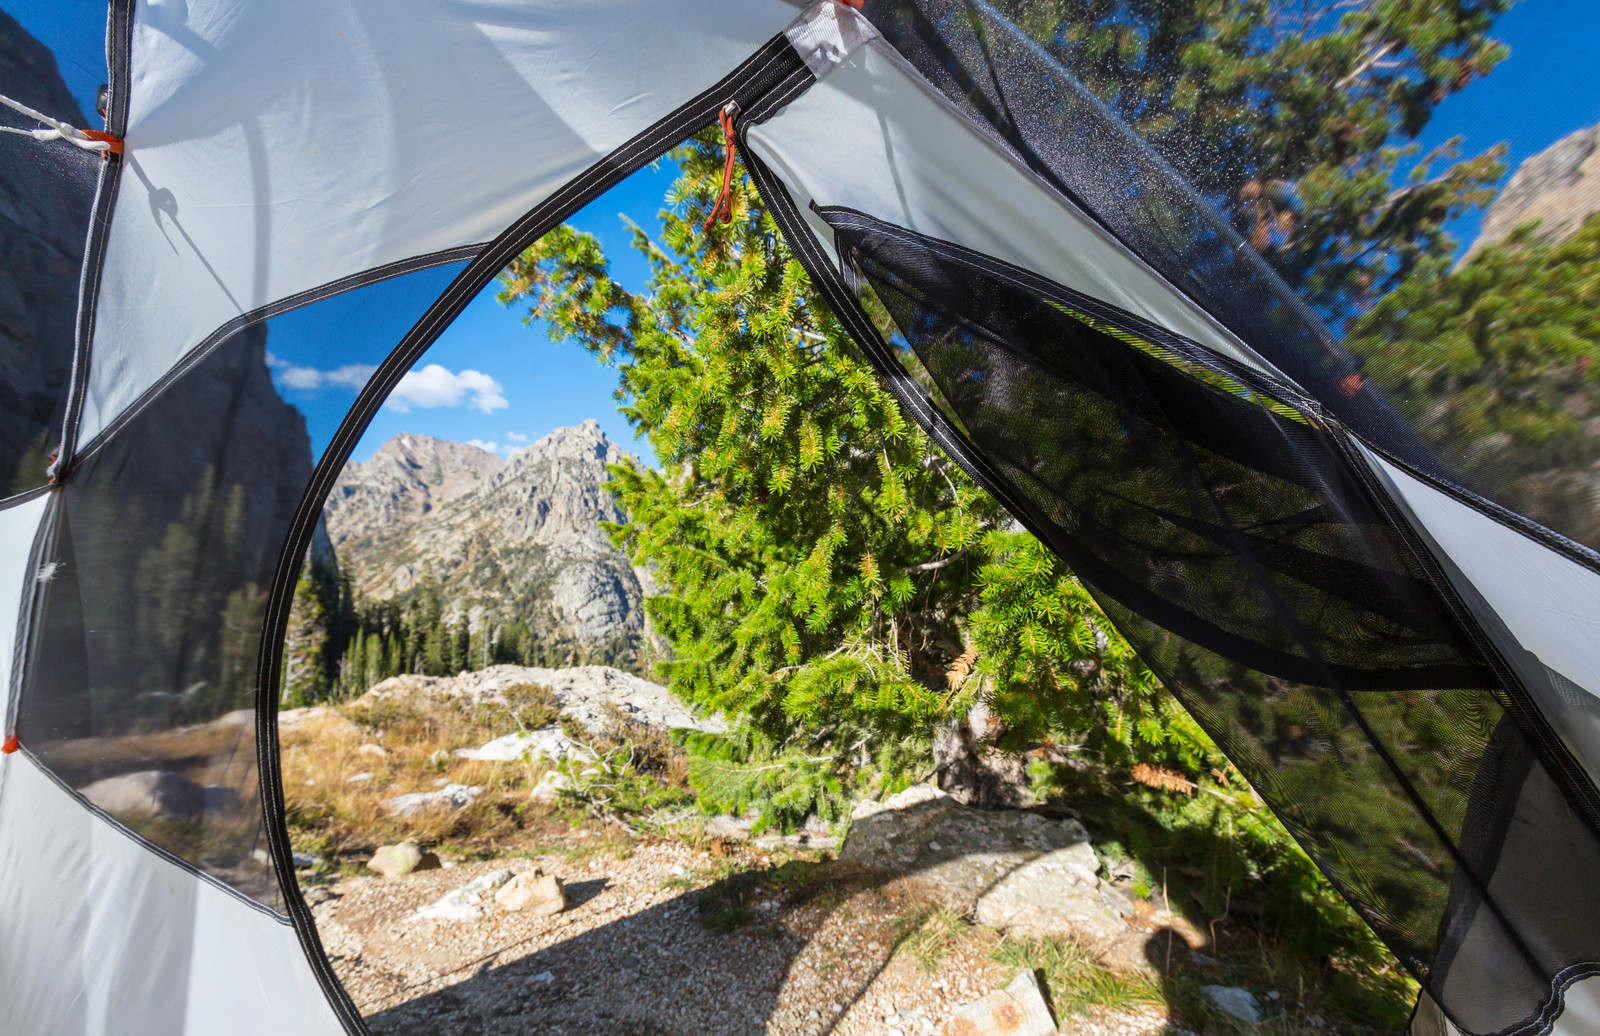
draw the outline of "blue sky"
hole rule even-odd
[[[405,431],[491,445],[502,455],[559,427],[595,417],[610,437],[654,460],[614,408],[615,375],[578,347],[550,342],[541,327],[524,327],[521,314],[496,303],[493,284],[451,326],[401,385],[400,395],[380,411],[353,455],[364,460],[388,437]],[[1425,150],[1459,135],[1469,156],[1502,141],[1509,145],[1508,169],[1572,131],[1600,122],[1600,82],[1594,45],[1600,38],[1600,0],[1524,0],[1498,21],[1493,35],[1510,46],[1512,55],[1495,71],[1444,102],[1420,138]],[[275,319],[269,324],[268,345],[280,391],[306,414],[316,452],[321,452],[370,368],[380,360],[457,268],[428,271]],[[92,111],[96,86],[105,80],[103,54],[104,0],[0,0],[0,6],[55,51],[65,79],[86,112]],[[673,172],[670,162],[643,170],[583,210],[572,222],[602,239],[617,277],[630,288],[642,287],[648,272],[643,259],[632,250],[621,214],[652,230]],[[1481,217],[1476,213],[1450,226],[1464,248],[1475,234]]]
[[[654,464],[649,444],[636,438],[615,404],[616,374],[578,346],[550,341],[542,322],[524,325],[525,309],[504,307],[495,299],[497,280],[476,297],[421,359],[375,417],[352,456],[363,461],[392,436],[407,432],[478,444],[504,456],[556,429],[594,417],[609,437]],[[365,376],[460,268],[454,266],[415,274],[275,318],[269,325],[268,346],[280,392],[305,413],[317,454],[336,430]],[[647,262],[631,247],[631,230],[621,213],[646,228],[655,228],[675,166],[666,161],[641,170],[578,213],[569,223],[598,237],[612,260],[614,275],[629,288],[642,289],[650,276]]]

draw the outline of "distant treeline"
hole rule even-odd
[[[314,553],[303,567],[296,590],[285,641],[280,702],[283,708],[357,696],[380,681],[401,674],[448,676],[501,664],[556,667],[589,664],[623,664],[627,645],[587,646],[521,619],[472,621],[467,609],[450,607],[430,569],[426,570],[415,591],[405,597],[365,603],[358,598],[348,578],[328,556]]]

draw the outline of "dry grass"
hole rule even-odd
[[[981,932],[959,914],[943,906],[929,908],[920,908],[902,917],[898,927],[903,934],[898,943],[898,952],[909,953],[924,971],[933,973],[959,944]]]
[[[546,688],[514,688],[507,702],[476,704],[460,699],[397,697],[363,701],[329,710],[284,730],[280,737],[285,796],[294,847],[354,864],[378,845],[406,838],[431,846],[447,842],[464,852],[495,853],[525,842],[529,833],[551,823],[563,823],[558,811],[528,801],[528,792],[547,767],[541,763],[479,762],[450,755],[453,748],[474,747],[505,734],[549,725],[557,715]],[[384,802],[401,794],[434,791],[445,783],[484,787],[485,793],[461,810],[428,812],[400,818],[390,816]]]

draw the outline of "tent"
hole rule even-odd
[[[942,448],[1063,559],[1423,988],[1410,1028],[1419,1036],[1600,1032],[1600,552],[1584,516],[1414,426],[1431,387],[1344,347],[1350,314],[1308,296],[1159,148],[1084,83],[1087,76],[981,0],[824,0],[802,7],[780,0],[345,0],[88,0],[60,7],[57,54],[0,13],[0,93],[10,100],[0,140],[0,393],[0,670],[10,677],[0,712],[0,999],[9,1033],[363,1033],[364,1024],[332,972],[294,878],[277,761],[275,694],[289,602],[325,496],[374,410],[453,318],[520,251],[622,178],[720,118],[807,274],[904,407]],[[326,350],[363,388],[321,458],[272,389],[268,331],[317,306],[345,330]],[[61,79],[59,56],[96,68],[104,39],[103,126]]]

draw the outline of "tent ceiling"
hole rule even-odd
[[[332,5],[316,0],[266,5],[240,0],[138,4],[134,24],[128,150],[101,280],[88,389],[79,441],[88,443],[206,336],[231,319],[332,281],[416,257],[489,240],[560,185],[727,73],[795,17],[795,8],[781,0],[712,0],[692,5],[611,0],[455,3],[448,0],[364,0]]]

